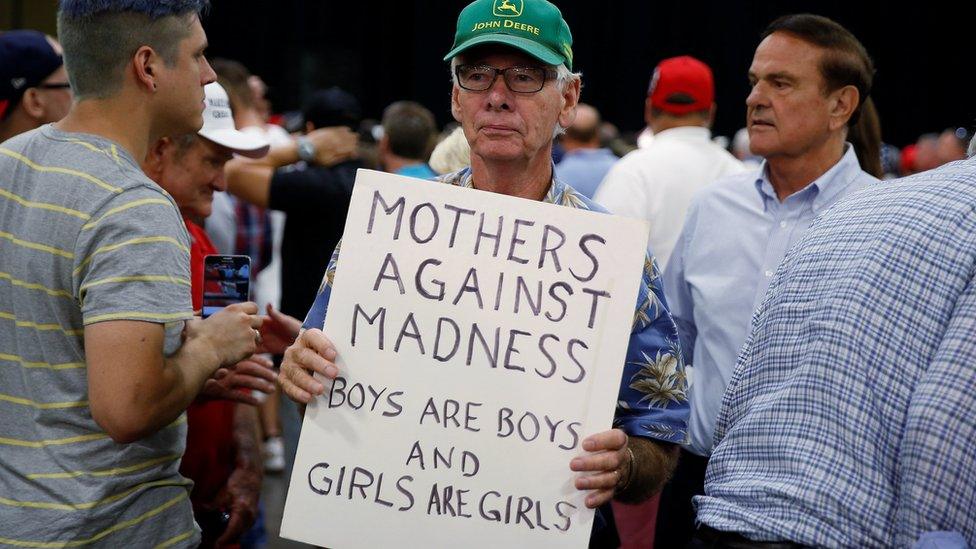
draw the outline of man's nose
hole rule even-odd
[[[212,186],[215,190],[222,191],[226,191],[227,187],[224,167],[222,166],[220,170],[218,170],[212,182]]]
[[[490,87],[487,91],[488,102],[490,108],[504,110],[509,110],[512,100],[512,93],[505,82],[502,74],[498,74]]]
[[[767,98],[760,82],[754,85],[753,85],[746,99],[746,105],[750,108],[754,108],[767,105]]]
[[[214,70],[205,56],[202,61],[203,65],[201,68],[201,84],[206,85],[215,82],[217,79],[216,74]]]

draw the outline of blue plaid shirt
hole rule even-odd
[[[785,258],[753,320],[752,331],[738,359],[718,420],[715,448],[706,474],[706,496],[696,498],[699,520],[718,530],[739,532],[755,540],[787,540],[815,546],[876,547],[909,546],[929,531],[955,531],[976,545],[976,199],[976,158],[852,194],[822,216]]]
[[[651,255],[647,254],[634,317],[623,376],[621,382],[614,424],[630,435],[682,444],[686,440],[689,407],[686,396],[687,386],[682,357],[678,343],[677,330],[666,303],[659,270]],[[341,242],[334,252],[315,300],[304,322],[304,328],[319,328],[323,326],[332,288],[332,284],[341,246]],[[605,212],[603,208],[562,182],[554,179],[543,201],[570,207]],[[469,188],[473,186],[470,168],[437,178],[442,182]]]

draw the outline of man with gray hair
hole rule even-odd
[[[452,114],[461,125],[471,149],[471,167],[441,177],[443,183],[583,209],[602,211],[600,207],[554,177],[551,154],[555,134],[572,123],[580,92],[580,76],[571,72],[572,55],[570,30],[556,6],[544,0],[525,0],[514,23],[493,13],[493,0],[478,0],[468,5],[459,16],[454,46],[447,55],[454,79],[451,97]],[[582,473],[574,479],[577,490],[592,490],[585,499],[587,507],[599,507],[614,498],[640,502],[655,493],[673,469],[677,453],[676,444],[685,440],[688,406],[684,397],[685,383],[675,327],[667,308],[656,266],[648,254],[624,367],[614,424],[617,428],[589,436],[581,442],[585,453],[571,460],[570,469]],[[287,395],[304,404],[323,394],[326,386],[311,377],[311,373],[336,378],[335,349],[321,329],[332,290],[330,275],[339,257],[336,251],[297,342],[286,351],[279,380]],[[663,373],[660,384],[634,382],[649,379],[642,371]],[[648,362],[648,357],[660,357],[668,364]]]
[[[199,19],[204,1],[62,0],[57,20],[67,71],[76,101],[64,120],[19,135],[0,146],[0,334],[0,423],[3,427],[0,449],[0,543],[28,547],[87,545],[103,547],[196,546],[200,541],[188,498],[190,482],[177,473],[186,438],[186,408],[221,365],[232,365],[254,352],[261,322],[253,303],[235,305],[205,320],[193,320],[189,288],[189,241],[175,201],[142,173],[139,161],[158,137],[196,132],[202,124],[203,86],[215,78],[203,54],[207,44]]]

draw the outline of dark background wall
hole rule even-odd
[[[583,100],[596,106],[624,131],[641,128],[643,100],[652,67],[664,57],[689,53],[709,63],[715,72],[719,109],[715,132],[729,136],[742,125],[747,91],[746,73],[762,27],[778,15],[805,11],[826,15],[846,26],[863,42],[877,63],[874,98],[881,114],[884,140],[900,146],[913,141],[921,133],[958,125],[971,129],[976,121],[976,96],[972,86],[974,25],[964,2],[925,2],[902,8],[881,0],[815,1],[647,1],[625,0],[579,1],[556,0],[573,31],[576,69],[584,73]],[[378,117],[386,104],[399,99],[414,99],[431,108],[442,124],[450,121],[448,65],[440,60],[452,43],[457,14],[467,2],[451,0],[388,1],[374,0],[212,0],[212,8],[204,23],[211,42],[210,55],[237,58],[267,81],[276,110],[297,109],[310,89],[337,84],[358,95],[368,116]],[[55,0],[0,0],[0,29],[29,24],[53,33]]]

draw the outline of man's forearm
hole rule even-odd
[[[265,157],[258,159],[250,159],[236,158],[228,162],[225,166],[225,176],[229,192],[251,204],[266,208],[269,201],[271,180],[276,169],[295,163],[299,160],[297,147],[294,141],[286,144],[276,146],[271,148]]]
[[[233,433],[233,438],[236,449],[236,464],[238,468],[254,470],[260,475],[262,468],[260,454],[258,430],[259,426],[257,408],[249,404],[237,403],[234,410]]]
[[[630,483],[615,495],[615,499],[625,503],[639,503],[646,500],[661,490],[675,469],[679,453],[678,446],[670,443],[654,441],[641,437],[628,436],[628,446],[635,456],[632,465],[634,469],[630,476]]]
[[[228,192],[253,205],[266,208],[269,202],[271,181],[275,169],[269,166],[248,161],[234,160],[225,165],[225,176]]]
[[[164,359],[163,372],[159,383],[152,387],[152,391],[141,396],[141,415],[144,419],[143,433],[133,440],[137,440],[155,432],[177,419],[188,407],[197,396],[206,381],[220,365],[218,356],[211,347],[203,341],[190,339],[186,342],[176,354]]]

